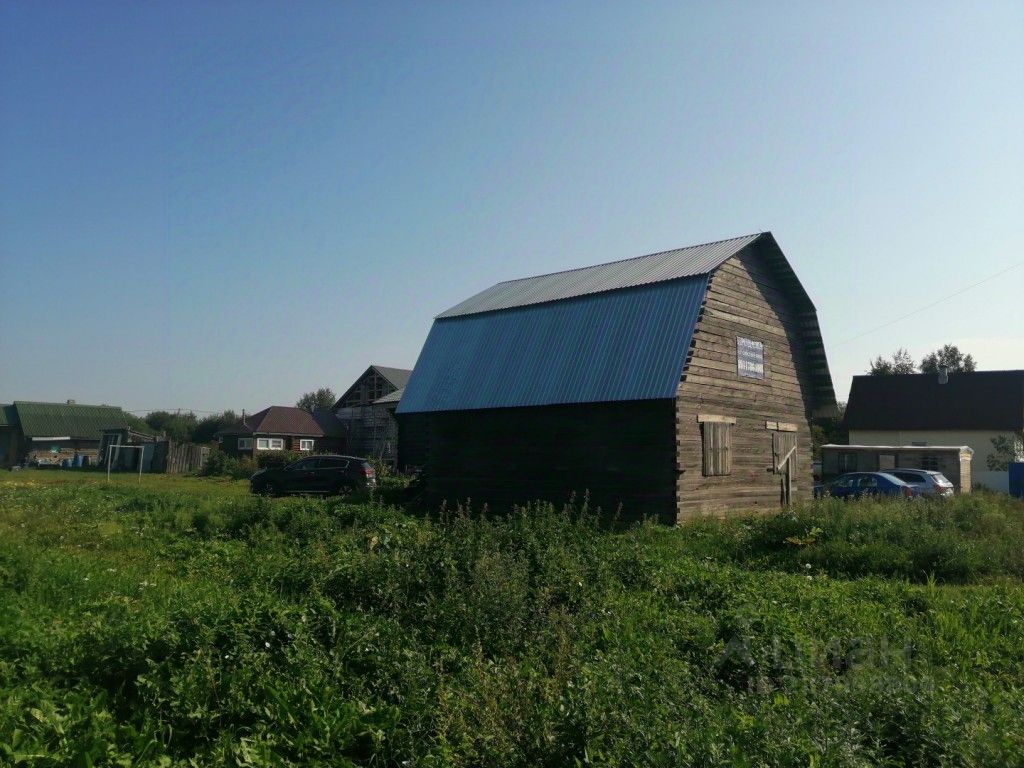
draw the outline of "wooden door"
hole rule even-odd
[[[772,435],[773,439],[773,455],[774,471],[780,476],[780,506],[785,507],[792,505],[796,492],[797,436],[795,432],[774,431]]]

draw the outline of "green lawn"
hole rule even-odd
[[[539,507],[499,520],[449,511],[416,516],[370,501],[252,498],[243,481],[124,475],[28,471],[0,475],[0,765],[267,765],[532,766],[537,765],[1024,766],[1024,504],[993,496],[963,497],[948,503],[824,503],[789,514],[697,522],[674,530],[649,524],[611,532],[585,511]]]

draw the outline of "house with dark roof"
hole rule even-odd
[[[767,232],[615,262],[500,283],[437,315],[396,411],[400,424],[417,419],[426,435],[424,468],[427,498],[503,508],[540,498],[559,503],[588,494],[591,505],[629,517],[654,516],[666,521],[739,509],[775,509],[812,494],[810,418],[835,413],[835,396],[814,306],[773,236]]]
[[[72,400],[63,403],[17,401],[7,405],[0,405],[0,466],[8,467],[25,462],[47,465],[79,457],[93,464],[97,463],[100,440],[106,429],[133,429],[146,434],[153,434],[143,421],[115,406],[79,404]]]
[[[343,440],[341,427],[329,411],[318,411],[312,414],[300,408],[287,406],[271,406],[252,415],[244,416],[241,423],[224,429],[217,433],[217,439],[221,450],[233,456],[254,456],[265,452],[286,451],[319,452],[341,450]]]
[[[854,376],[844,420],[850,444],[923,447],[932,446],[969,446],[974,452],[971,467],[972,486],[982,485],[995,490],[1008,491],[1008,472],[988,469],[988,458],[993,449],[992,439],[1003,435],[1010,438],[1024,429],[1024,370],[951,373],[944,377],[930,374],[915,374],[880,376]],[[924,452],[922,460],[927,465],[918,468],[930,469],[932,459]]]
[[[334,407],[334,414],[341,423],[345,432],[346,451],[351,454],[383,461],[393,466],[398,465],[398,430],[394,415],[398,400],[411,374],[412,370],[376,365],[371,365],[338,399]]]

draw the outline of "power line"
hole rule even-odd
[[[1024,265],[1024,262],[1019,262],[981,280],[916,309],[902,316],[865,331],[832,346],[836,347],[841,346],[885,328],[922,312],[981,285],[1005,274]]]
[[[194,414],[220,414],[224,411],[211,411],[188,408],[138,408],[136,409],[121,409],[128,413],[150,413],[160,411],[175,414],[193,413]]]

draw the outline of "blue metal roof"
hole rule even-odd
[[[579,403],[674,398],[708,282],[706,274],[492,312],[436,319],[398,406],[397,413],[426,412]]]
[[[761,233],[676,249],[624,260],[498,283],[442,313],[439,317],[450,317],[541,303],[612,290],[616,290],[686,277],[709,274],[727,260],[769,233]]]

